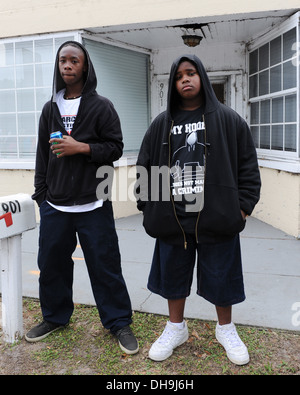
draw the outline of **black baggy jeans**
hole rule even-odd
[[[40,270],[39,285],[39,295],[43,318],[47,321],[63,325],[67,324],[73,312],[74,306],[72,298],[73,292],[73,270],[74,266],[72,255],[77,245],[77,234],[83,252],[89,275],[93,293],[101,321],[104,327],[114,333],[119,329],[132,323],[132,310],[129,296],[122,272],[118,241],[111,202],[109,201],[104,202],[102,207],[92,211],[81,213],[68,213],[56,210],[44,200],[40,208],[40,228],[38,262],[38,266]]]

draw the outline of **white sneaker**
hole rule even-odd
[[[164,330],[161,336],[154,342],[149,351],[149,358],[155,361],[162,361],[166,359],[172,355],[174,349],[182,344],[187,341],[189,336],[188,334],[188,330],[185,320],[184,323],[184,328],[180,329],[175,325],[168,321]]]
[[[233,323],[220,326],[217,322],[216,329],[216,338],[219,342],[224,348],[230,361],[238,365],[243,365],[248,363],[250,359],[247,348],[240,338]]]

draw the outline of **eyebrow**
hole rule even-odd
[[[179,74],[185,71],[194,71],[198,72],[196,68],[187,68],[180,71],[177,71],[176,74]]]
[[[76,55],[72,56],[71,55],[71,59],[79,59],[79,56],[74,56]],[[69,57],[68,56],[62,55],[59,56],[60,59],[65,58]]]

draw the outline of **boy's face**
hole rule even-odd
[[[193,63],[187,61],[183,61],[178,67],[175,77],[175,86],[178,92],[182,99],[191,100],[195,99],[198,97],[200,97],[201,83],[200,77],[196,68]]]
[[[73,46],[66,46],[61,49],[59,55],[59,70],[63,80],[68,86],[75,85],[83,81],[83,74],[87,69],[86,65],[85,56],[81,49]]]

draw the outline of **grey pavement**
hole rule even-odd
[[[241,240],[246,301],[233,307],[233,321],[238,324],[251,325],[300,331],[300,241],[250,216],[247,220],[247,226],[241,234]],[[137,311],[168,315],[167,301],[147,290],[147,280],[151,264],[154,242],[145,232],[142,225],[142,216],[138,214],[133,216],[116,220],[116,224],[122,260],[122,269],[131,299],[133,310]],[[38,239],[38,227],[34,230],[24,233],[22,240],[22,274],[23,296],[38,297],[38,271],[36,262]],[[82,251],[79,245],[73,255],[75,264],[74,279],[74,303],[95,305]],[[194,280],[191,295],[187,298],[185,313],[186,318],[197,318],[203,320],[217,320],[214,306],[197,295]]]

